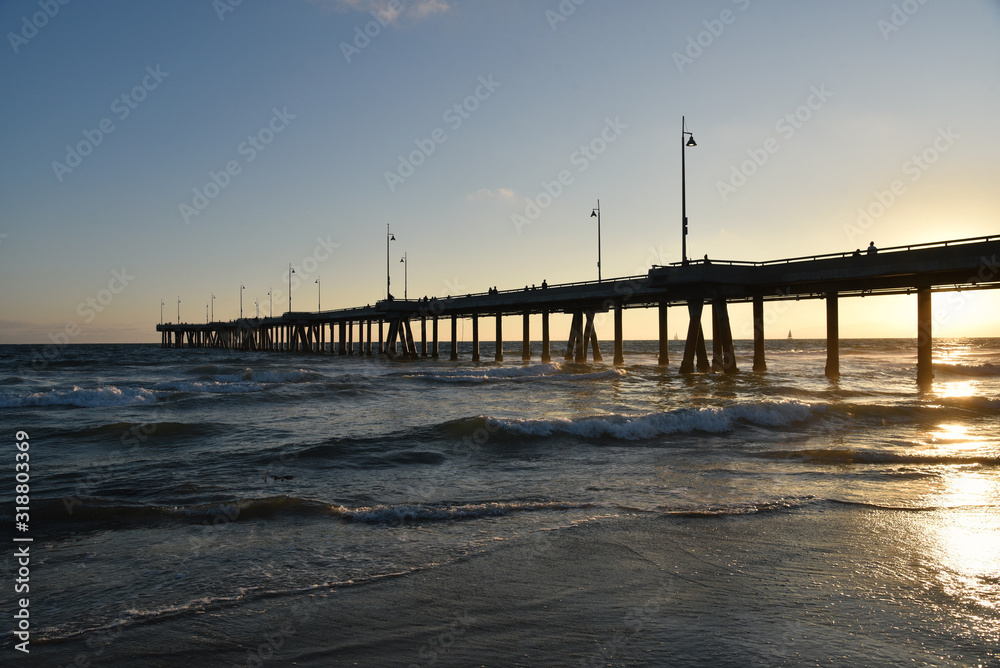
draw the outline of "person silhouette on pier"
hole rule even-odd
[[[877,254],[877,249],[874,243],[874,241],[871,241],[869,246],[867,249],[867,255],[873,255]]]
[[[709,265],[707,264],[711,264],[711,262],[707,254],[705,254],[703,258],[704,264]]]

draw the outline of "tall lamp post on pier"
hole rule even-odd
[[[686,130],[685,118],[682,116],[681,154],[682,156],[682,264],[686,265],[688,261],[686,253],[686,237],[688,230],[688,220],[686,214],[686,168],[685,161],[686,147],[692,147],[697,146],[692,133]],[[685,136],[689,136],[689,139],[685,142]]]
[[[181,301],[178,295],[177,308],[177,321],[179,325],[180,323],[180,305]]]
[[[391,281],[390,279],[389,242],[391,241],[395,241],[395,236],[391,233],[389,224],[387,223],[386,252],[387,280],[386,300],[391,299],[390,288]]]
[[[269,318],[273,318],[273,301],[272,288],[269,287],[269,293],[268,291],[269,301]]]
[[[292,266],[289,262],[289,272],[288,277],[289,285],[288,289],[289,307],[289,312],[293,311],[292,310],[292,303],[291,280],[291,275],[296,273]]]
[[[242,283],[240,286],[240,319],[244,318],[243,317],[243,293],[245,289],[245,287]]]
[[[210,301],[211,305],[211,322],[214,322],[214,301],[215,297],[214,293],[211,293],[211,297]]]
[[[164,302],[161,298],[161,314],[160,323],[163,324],[163,310]]]
[[[209,317],[209,305],[210,304],[206,303],[206,323],[208,323],[210,322]]]
[[[597,207],[592,212],[592,217],[597,217],[598,247],[598,260],[597,264],[598,272],[598,281],[601,282],[601,228],[600,207],[599,198],[597,201]]]
[[[403,258],[399,261],[404,264],[404,300],[408,299],[407,298],[407,285],[408,281],[407,276],[408,265],[407,254],[405,251]]]
[[[318,311],[321,311],[321,281],[318,275],[315,281],[318,287]]]

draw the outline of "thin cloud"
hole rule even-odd
[[[377,15],[385,24],[394,24],[404,18],[419,20],[447,11],[451,8],[445,0],[308,0],[314,4],[342,11],[352,11]]]
[[[515,198],[516,194],[513,190],[506,188],[498,188],[494,190],[483,188],[475,192],[468,195],[467,199],[471,201],[498,200],[511,200]]]

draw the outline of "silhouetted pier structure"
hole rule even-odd
[[[564,359],[579,362],[603,360],[594,324],[596,314],[614,311],[614,364],[623,364],[623,310],[630,308],[657,308],[659,313],[659,364],[668,365],[668,308],[686,307],[690,318],[680,373],[716,371],[735,374],[738,369],[728,311],[729,303],[751,302],[753,307],[754,371],[766,371],[764,302],[821,298],[826,301],[827,338],[826,376],[839,376],[839,299],[846,297],[916,293],[918,302],[917,327],[918,381],[932,379],[932,293],[1000,288],[1000,235],[880,249],[877,254],[840,253],[761,262],[706,260],[652,267],[647,275],[429,299],[380,301],[373,306],[317,312],[288,312],[279,317],[199,324],[159,324],[163,347],[207,347],[254,350],[439,358],[441,323],[450,320],[450,360],[457,360],[459,319],[472,320],[472,361],[480,362],[480,319],[495,319],[495,362],[503,361],[503,316],[522,316],[522,361],[531,360],[530,316],[541,315],[541,362],[548,363],[552,356],[549,317],[553,312],[572,315]],[[702,323],[706,304],[712,312],[712,356],[709,360]],[[419,346],[413,330],[419,325]]]

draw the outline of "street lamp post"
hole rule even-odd
[[[598,270],[598,281],[601,282],[601,228],[600,205],[599,198],[597,201],[597,207],[592,212],[592,217],[597,217],[598,247],[598,260],[597,264]]]
[[[688,261],[686,253],[686,237],[688,230],[688,220],[686,214],[686,168],[685,161],[686,147],[693,147],[697,145],[693,137],[692,133],[687,131],[684,116],[682,116],[681,154],[682,156],[682,264],[686,265]],[[686,143],[684,139],[685,135],[690,137]]]
[[[206,323],[208,323],[210,322],[209,317],[209,304],[206,304]]]
[[[315,281],[318,287],[318,311],[321,311],[321,283],[319,275]]]
[[[214,322],[214,301],[215,297],[214,293],[212,293],[210,303],[211,301],[211,322]]]
[[[269,301],[269,317],[273,319],[273,301],[272,288],[269,287],[269,293],[268,291]]]
[[[404,251],[404,255],[400,262],[404,264],[404,300],[408,299],[407,298],[407,287],[408,281],[407,277],[408,271],[408,266],[407,253]]]
[[[161,314],[160,323],[163,324],[163,310],[164,302],[161,298]]]
[[[395,237],[390,230],[389,224],[387,222],[386,256],[387,276],[387,283],[386,298],[387,300],[391,299],[390,288],[391,281],[390,276],[389,251],[389,241],[395,241]]]
[[[257,319],[259,319],[259,298],[255,298],[256,318]]]
[[[177,319],[179,325],[180,323],[180,305],[181,301],[178,295],[177,308]]]
[[[291,263],[289,263],[289,272],[288,276],[289,286],[288,290],[289,304],[289,312],[293,311],[292,310],[292,304],[291,281],[291,275],[295,273],[295,271],[292,267]]]
[[[240,289],[240,319],[244,318],[243,317],[243,293],[245,289],[245,285],[241,284]]]

